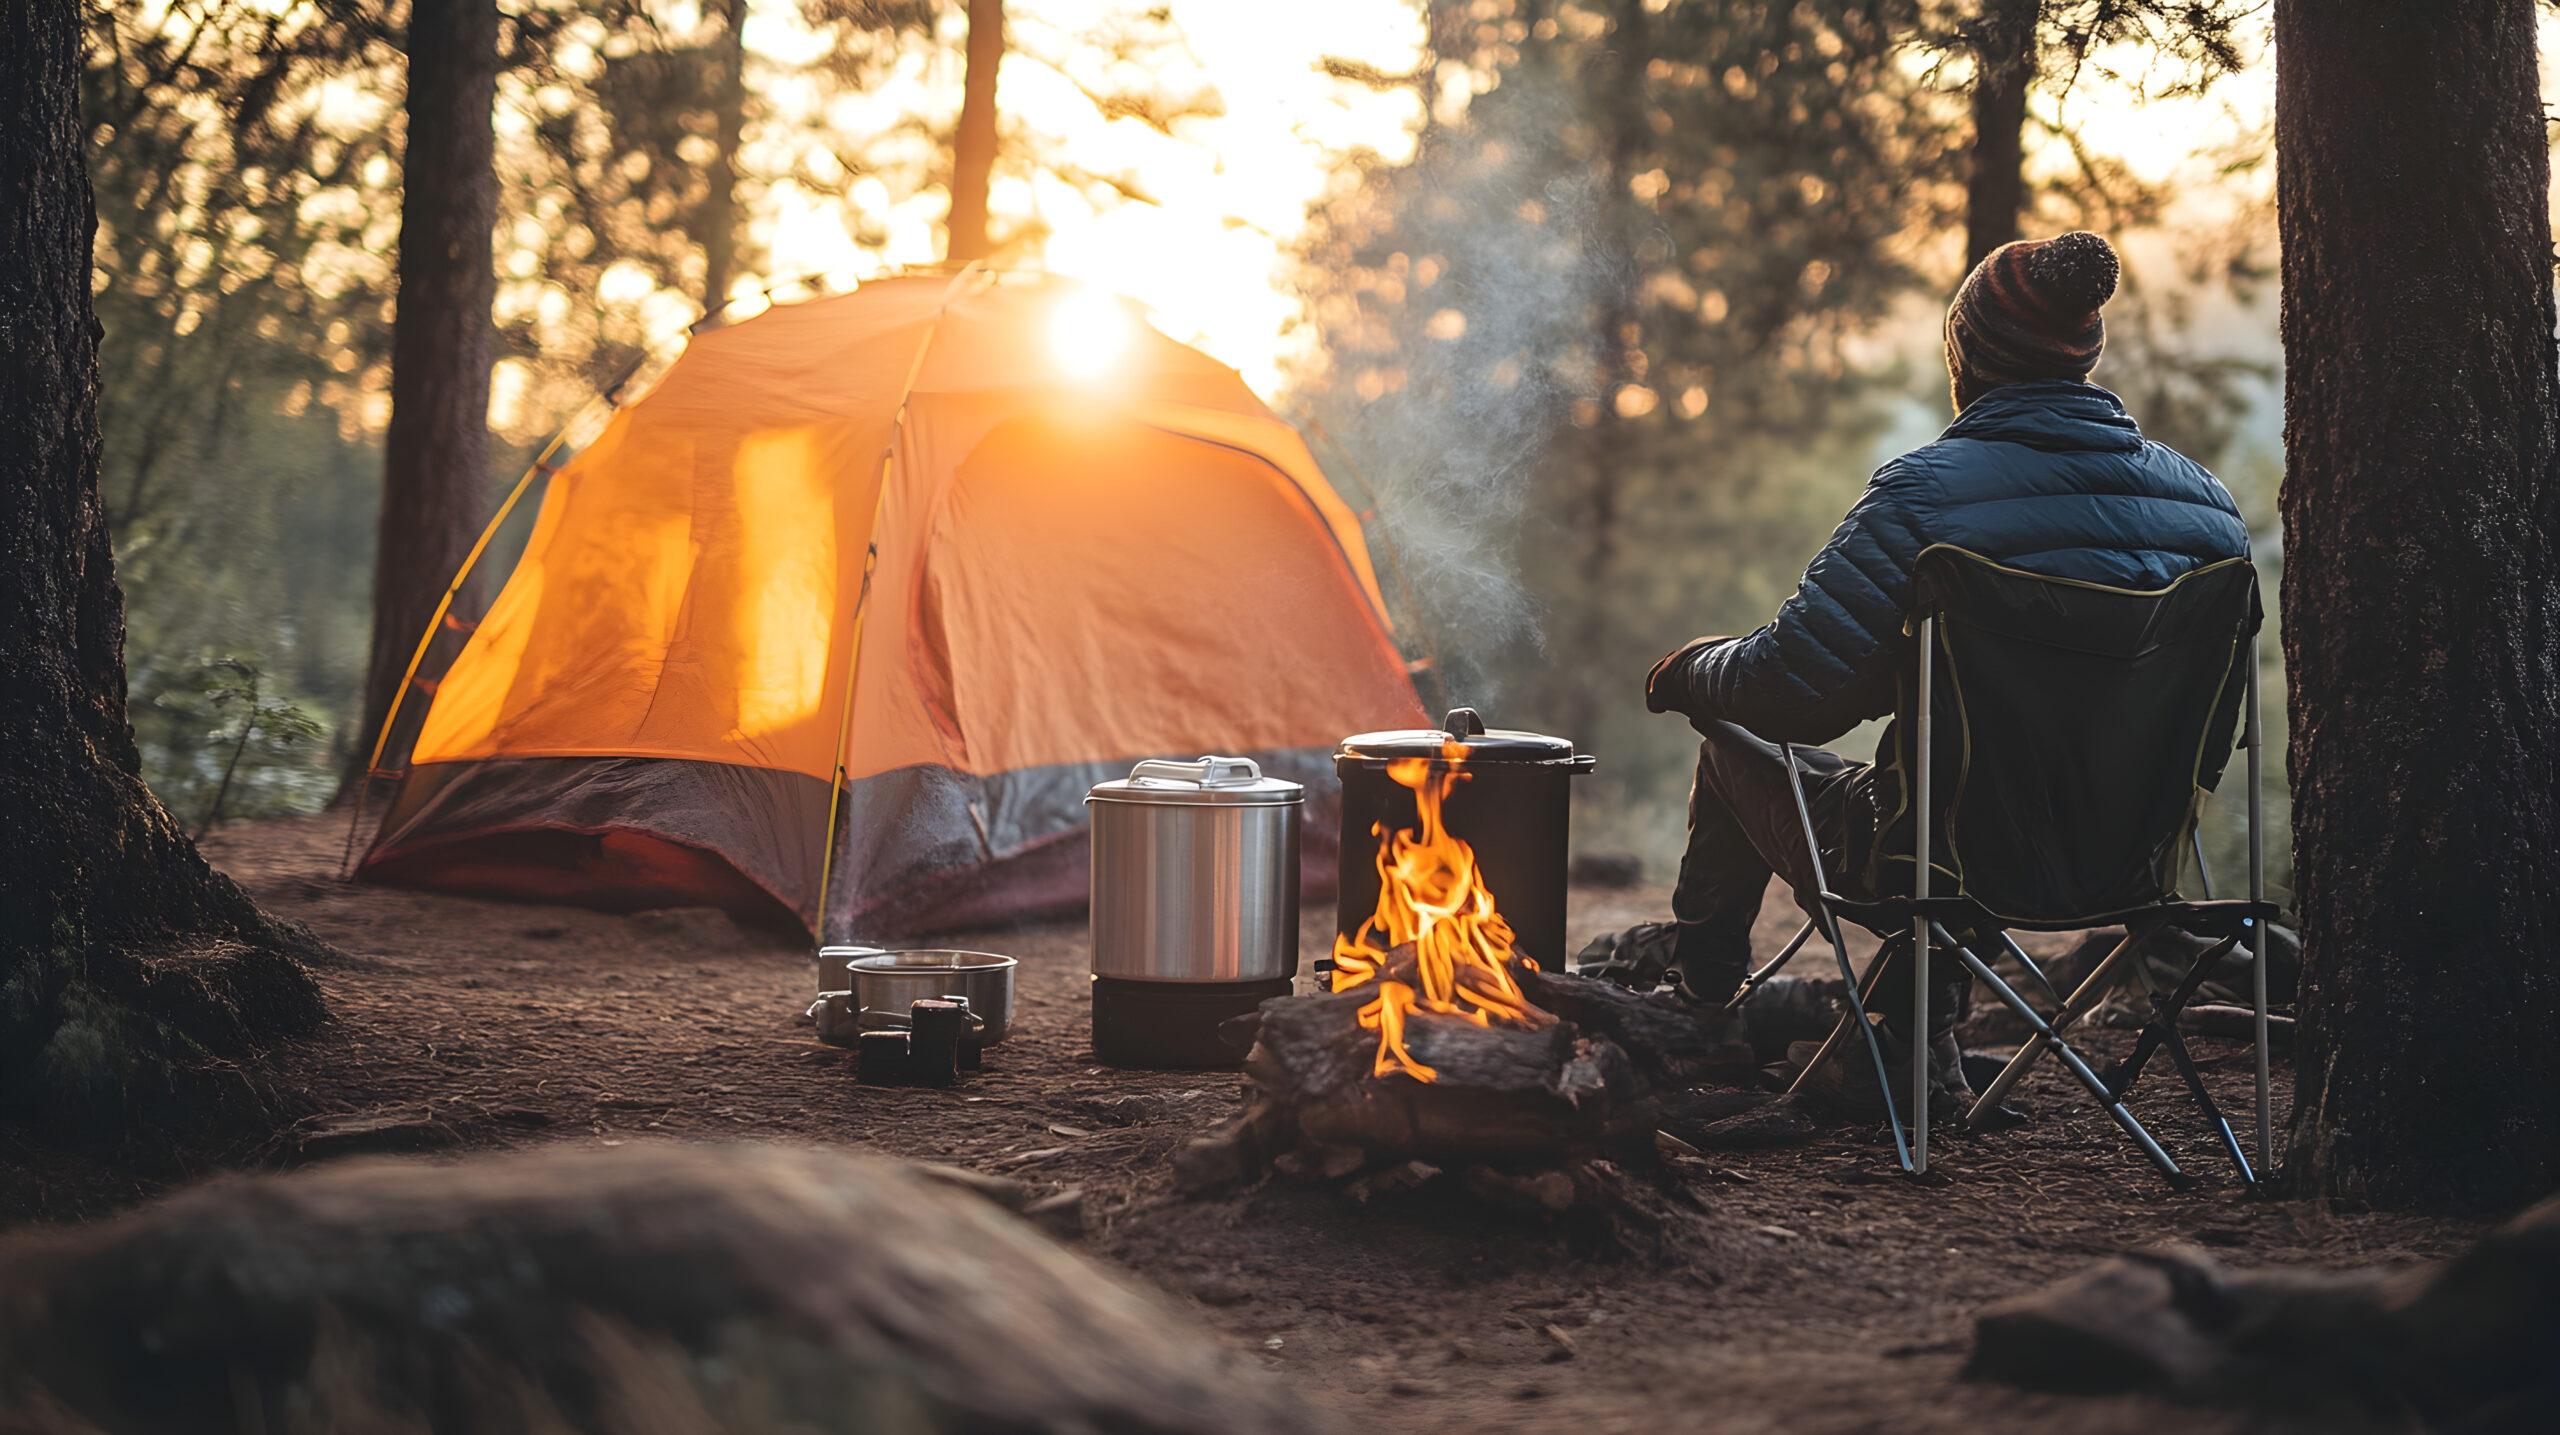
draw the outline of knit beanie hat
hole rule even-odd
[[[1945,351],[1956,408],[2002,384],[2044,379],[2085,380],[2096,365],[2104,343],[2104,323],[2099,311],[2118,286],[2119,260],[2107,241],[2096,234],[2078,230],[2049,240],[2010,242],[1991,252],[1965,279],[1945,318]]]

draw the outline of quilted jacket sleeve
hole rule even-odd
[[[1866,719],[1891,713],[1903,625],[1913,599],[1913,573],[1937,485],[1926,464],[1906,456],[1882,467],[1810,566],[1771,624],[1700,654],[1689,685],[1688,716],[1734,722],[1771,741],[1826,743]]]

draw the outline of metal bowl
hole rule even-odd
[[[863,1030],[905,1029],[911,1004],[916,1000],[948,996],[964,997],[984,1022],[979,1041],[989,1047],[1005,1039],[1013,1011],[1016,959],[1007,956],[960,950],[895,950],[854,957],[847,964]]]

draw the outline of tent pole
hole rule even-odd
[[[812,927],[818,948],[826,945],[826,925],[839,818],[846,781],[851,720],[863,647],[864,630],[878,556],[879,536],[898,445],[907,419],[909,405],[924,364],[950,304],[962,284],[982,272],[981,262],[972,261],[954,276],[914,354],[895,409],[890,433],[884,446],[861,583],[847,643],[847,667],[830,775],[830,802],[822,840],[821,880]]]
[[[341,863],[341,878],[347,875],[371,784],[379,775],[381,758],[413,680],[460,587],[467,581],[491,541],[538,474],[549,476],[566,466],[549,462],[588,411],[601,401],[609,411],[621,408],[619,394],[648,359],[645,353],[633,359],[611,383],[604,386],[563,423],[532,462],[480,534],[438,602],[415,649],[399,688],[395,690],[359,786]]]
[[[466,582],[490,542],[538,474],[549,475],[559,471],[549,462],[565,441],[571,425],[562,426],[520,478],[489,521],[436,604],[389,705],[359,784],[341,864],[341,878],[347,875],[371,784],[379,776],[381,759],[400,714],[405,698],[460,587]]]

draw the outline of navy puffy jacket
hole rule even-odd
[[[1706,648],[1691,659],[1682,710],[1694,718],[1731,720],[1771,741],[1828,742],[1860,721],[1891,713],[1916,560],[1925,547],[1945,542],[2038,574],[2134,588],[2156,588],[2203,564],[2248,554],[2248,532],[2229,493],[2209,471],[2158,443],[2145,440],[2114,394],[2086,382],[2048,381],[1999,386],[1971,402],[1937,440],[1881,467],[1771,623],[1744,637]]]

